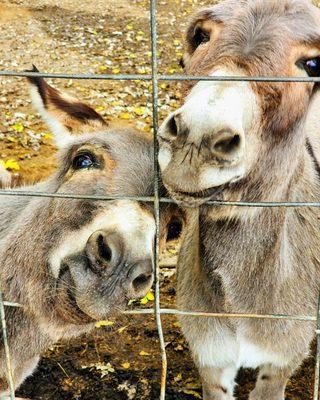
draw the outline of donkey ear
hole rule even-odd
[[[34,105],[55,136],[57,145],[60,146],[67,141],[71,133],[79,134],[88,133],[105,128],[107,124],[101,115],[97,113],[94,109],[79,100],[59,91],[51,86],[41,77],[28,77],[30,88],[31,97]],[[37,68],[33,64],[33,69],[27,72],[39,72]]]
[[[181,209],[175,204],[170,204],[162,203],[160,209],[160,252],[162,252],[166,242],[179,239],[182,233],[183,229],[185,225],[185,215],[182,209]]]

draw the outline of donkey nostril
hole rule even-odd
[[[111,249],[106,242],[105,243],[104,236],[101,234],[100,234],[97,239],[98,248],[99,256],[105,261],[110,262],[112,258],[112,251]]]
[[[135,292],[139,292],[145,288],[150,282],[152,278],[152,274],[146,274],[144,273],[140,275],[133,280],[132,285]]]
[[[215,143],[213,148],[216,152],[224,154],[231,154],[238,150],[240,146],[241,139],[239,135],[232,135],[234,136],[224,137],[222,138]]]
[[[168,126],[168,132],[171,136],[176,137],[178,134],[178,129],[177,124],[175,118],[176,117],[172,117],[168,122],[167,128]]]

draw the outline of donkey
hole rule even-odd
[[[155,231],[154,215],[150,205],[131,200],[94,201],[83,199],[20,197],[3,196],[1,200],[0,215],[0,276],[4,299],[22,304],[22,308],[6,307],[6,316],[15,387],[17,388],[36,367],[41,353],[58,340],[73,337],[90,330],[96,321],[118,313],[125,308],[128,299],[144,297],[153,284],[153,247]],[[153,144],[145,135],[129,130],[110,130],[102,117],[87,105],[62,93],[50,86],[41,78],[31,78],[30,82],[33,101],[55,134],[60,153],[57,172],[46,181],[32,186],[17,189],[33,192],[67,193],[82,196],[152,196],[153,166]],[[0,374],[0,396],[8,396],[8,388],[2,340],[1,339]],[[169,211],[167,207],[161,215],[161,223],[165,226]]]
[[[164,184],[174,199],[186,210],[186,225],[178,266],[178,306],[183,309],[210,312],[227,312],[261,314],[315,315],[320,286],[320,232],[316,208],[253,208],[209,205],[204,203],[211,199],[227,201],[320,201],[320,141],[318,84],[308,83],[202,82],[187,85],[184,105],[165,120],[159,132],[160,151],[159,160]],[[218,77],[236,75],[246,77],[259,76],[320,77],[320,11],[307,0],[227,0],[201,10],[194,15],[187,30],[187,51],[184,61],[187,74]],[[203,381],[203,399],[208,400],[233,400],[236,373],[241,366],[259,368],[256,386],[249,396],[250,400],[283,400],[287,381],[306,356],[315,331],[314,323],[283,320],[219,319],[182,317],[181,324]]]

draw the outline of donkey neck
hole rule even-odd
[[[277,207],[261,209],[258,213],[251,215],[248,219],[237,218],[214,220],[209,217],[215,210],[211,207],[203,207],[199,216],[200,235],[200,263],[202,271],[209,277],[214,273],[220,276],[229,293],[241,290],[245,296],[245,291],[259,290],[261,296],[269,296],[272,292],[277,293],[282,284],[286,286],[293,276],[299,275],[303,281],[306,271],[313,276],[316,282],[316,264],[320,262],[320,251],[318,250],[317,239],[319,235],[317,228],[317,209],[305,208],[294,209]],[[314,201],[320,196],[319,185],[319,180],[313,160],[306,149],[287,189],[283,194],[283,201]],[[306,254],[303,258],[306,266],[296,262],[303,250]],[[260,287],[259,282],[264,282],[263,288]],[[266,292],[261,294],[261,290]]]
[[[15,229],[15,222],[30,203],[37,202],[37,198],[31,196],[27,197],[16,195],[18,196],[7,196],[9,197],[1,196],[0,223],[0,241],[5,238],[6,238],[11,229]],[[13,190],[18,191],[25,192],[23,191],[32,192],[49,192],[51,193],[55,191],[55,187],[54,180],[50,180],[33,185],[19,187],[17,188],[13,188]]]

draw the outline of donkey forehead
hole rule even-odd
[[[282,54],[289,49],[285,48],[291,43],[301,43],[310,45],[320,47],[320,13],[319,9],[311,4],[309,0],[227,0],[209,9],[203,10],[197,15],[200,20],[208,19],[218,23],[222,23],[223,27],[217,45],[224,55],[237,54],[235,55],[256,56],[263,59],[269,53],[281,49]]]

